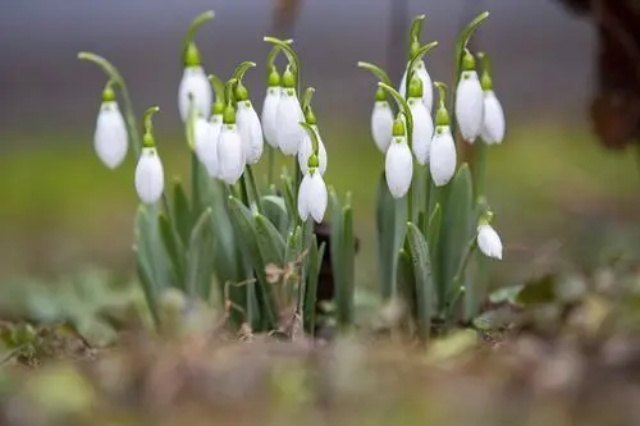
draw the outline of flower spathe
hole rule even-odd
[[[276,120],[279,102],[281,94],[281,88],[277,85],[272,87],[268,87],[266,93],[262,108],[261,117],[262,126],[265,140],[271,147],[278,148],[277,137],[277,129]]]
[[[413,163],[411,151],[404,136],[395,136],[386,153],[385,162],[385,172],[387,184],[390,192],[394,198],[400,198],[404,196],[410,188],[411,184],[413,169]]]
[[[194,125],[195,141],[194,150],[199,161],[206,167],[208,175],[213,178],[218,176],[218,143],[222,125],[222,114],[214,114],[209,121],[201,117],[197,118]]]
[[[298,213],[302,221],[306,221],[310,215],[316,223],[322,222],[328,203],[328,195],[326,185],[319,171],[315,168],[311,168],[305,173],[299,188],[297,205]]]
[[[310,136],[305,133],[299,147],[298,156],[298,163],[302,173],[306,174],[309,169],[308,164],[309,158],[313,153],[313,143]],[[312,125],[313,129],[316,133],[318,140],[318,162],[319,160],[318,170],[322,176],[325,174],[327,166],[327,152],[321,137],[317,125]]]
[[[163,167],[155,147],[143,147],[135,172],[135,184],[136,190],[140,199],[143,203],[150,204],[157,202],[160,198],[164,189],[164,174]]]
[[[481,133],[483,121],[484,99],[482,88],[477,74],[475,70],[463,71],[456,91],[455,112],[459,129],[464,139],[472,144]]]
[[[477,229],[478,234],[477,237],[477,242],[481,252],[489,257],[501,260],[503,250],[502,243],[498,234],[489,224],[480,224]]]
[[[451,180],[455,172],[457,159],[456,148],[449,126],[437,126],[436,130],[430,145],[429,163],[430,171],[433,181],[436,186],[444,186]]]
[[[263,152],[263,133],[259,118],[250,100],[238,101],[237,109],[238,107],[236,119],[238,131],[240,135],[244,152],[245,160],[247,164],[254,164],[258,162]]]
[[[417,98],[410,98],[408,102],[411,112],[413,120],[412,149],[417,161],[420,165],[426,165],[429,161],[430,147],[434,132],[433,121],[427,109],[421,99]]]
[[[206,118],[209,117],[212,100],[212,93],[210,84],[202,67],[198,65],[194,66],[188,66],[184,68],[183,75],[179,87],[178,100],[178,104],[180,116],[183,122],[187,120],[191,103],[189,94],[193,97],[193,104],[198,114]]]
[[[235,184],[243,173],[245,165],[244,151],[242,141],[236,124],[226,123],[222,125],[222,129],[218,143],[218,172],[219,178],[229,184]]]
[[[505,116],[500,102],[493,91],[494,90],[486,90],[484,93],[484,111],[483,124],[481,134],[482,140],[488,144],[498,144],[503,141],[505,132]]]
[[[113,169],[119,166],[123,161],[126,155],[128,147],[128,136],[124,120],[116,101],[107,101],[102,103],[97,119],[94,137],[94,147],[97,154],[100,159],[109,169]]]
[[[291,88],[282,88],[280,99],[278,105],[276,116],[276,140],[281,151],[286,155],[296,155],[304,132],[299,123],[304,121],[304,116],[297,97],[295,89]]]
[[[371,121],[371,130],[374,141],[379,150],[384,154],[387,150],[391,142],[392,138],[393,116],[391,108],[389,104],[386,100],[381,101],[376,101],[372,112]]]
[[[424,60],[418,60],[414,67],[414,73],[421,79],[423,86],[422,102],[429,113],[432,109],[433,101],[433,87],[431,78],[425,66]],[[409,63],[407,64],[399,87],[399,93],[404,97],[406,93],[406,81]]]

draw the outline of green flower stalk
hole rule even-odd
[[[484,111],[483,122],[481,130],[481,136],[483,141],[488,144],[501,144],[504,138],[506,126],[504,112],[501,104],[494,91],[489,57],[485,53],[481,52],[477,54],[483,65],[483,70],[480,81],[483,92]]]

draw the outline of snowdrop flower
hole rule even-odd
[[[489,223],[493,214],[489,213],[479,221],[479,224],[477,230],[477,243],[482,253],[489,257],[501,260],[502,256],[503,248],[501,240],[498,234],[493,227]]]
[[[392,138],[393,116],[391,107],[386,99],[384,91],[381,87],[376,90],[375,102],[371,117],[371,130],[374,141],[379,150],[384,154],[386,153]]]
[[[198,159],[206,167],[209,177],[214,178],[218,176],[218,142],[222,127],[223,116],[222,115],[223,104],[217,101],[212,108],[212,114],[209,122],[203,117],[198,117],[194,124],[194,129],[195,143],[194,150]]]
[[[456,91],[455,112],[458,125],[463,138],[470,143],[473,143],[482,130],[484,104],[483,93],[477,73],[475,70],[475,60],[469,51],[465,49],[465,53],[462,62],[462,71]]]
[[[155,146],[155,142],[152,131],[151,119],[152,115],[158,111],[159,107],[152,107],[147,110],[144,120],[145,126],[145,133],[143,139],[143,147],[135,171],[135,187],[141,201],[146,204],[151,204],[157,202],[162,195],[164,188],[164,176],[163,167]]]
[[[236,113],[231,103],[226,106],[223,118],[223,124],[218,143],[218,172],[220,179],[229,184],[235,184],[243,173],[245,165],[245,159],[242,141],[236,123]]]
[[[483,123],[481,132],[481,136],[484,142],[488,144],[500,144],[504,138],[505,130],[505,116],[500,102],[494,93],[492,79],[490,73],[490,66],[488,56],[483,53],[478,54],[483,63],[483,73],[481,79],[481,86],[483,90],[484,108],[484,112]]]
[[[435,82],[440,92],[440,104],[436,116],[436,127],[434,135],[430,145],[429,163],[430,167],[430,171],[433,181],[436,186],[444,186],[451,180],[455,172],[457,159],[455,143],[451,132],[449,115],[445,107],[446,89],[443,83]]]
[[[277,128],[276,121],[278,105],[281,93],[280,80],[280,76],[274,66],[269,75],[267,84],[268,86],[262,108],[261,116],[261,120],[263,128],[264,137],[267,143],[277,149],[278,145],[276,138]]]
[[[305,119],[295,90],[295,79],[291,71],[288,66],[283,76],[283,85],[276,115],[276,140],[281,151],[286,155],[296,155],[299,145],[303,135],[303,131],[299,123]]]
[[[181,118],[184,123],[187,120],[192,103],[198,114],[208,118],[212,101],[212,93],[210,85],[206,75],[201,65],[201,58],[197,47],[193,39],[198,28],[205,22],[213,18],[214,15],[212,11],[207,11],[195,18],[189,27],[184,38],[183,62],[184,66],[183,75],[179,86],[178,97],[178,105]]]
[[[327,166],[327,153],[319,132],[315,116],[310,106],[307,106],[307,110],[305,116],[306,123],[311,126],[316,135],[318,142],[318,163],[317,170],[321,175],[325,174]],[[303,135],[298,152],[298,163],[302,173],[305,174],[308,172],[308,163],[310,158],[314,153],[313,142],[310,135],[308,133]]]
[[[298,213],[302,221],[306,221],[310,215],[316,223],[322,222],[328,203],[328,197],[326,185],[318,168],[319,161],[316,155],[314,154],[309,157],[307,172],[305,173],[299,188],[297,205]]]
[[[249,98],[248,92],[240,80],[236,88],[237,113],[236,117],[237,121],[237,126],[242,142],[245,160],[249,165],[257,163],[261,156],[263,151],[263,133],[259,118]]]
[[[117,103],[115,99],[115,94],[109,82],[102,94],[102,102],[98,116],[96,126],[94,137],[94,146],[97,154],[100,159],[109,169],[113,169],[119,166],[123,161],[126,155],[128,147],[128,136],[124,120]]]
[[[404,196],[410,188],[411,184],[413,169],[413,162],[411,152],[407,142],[404,122],[402,118],[397,118],[394,123],[392,133],[393,137],[390,145],[386,153],[385,162],[385,172],[387,184],[390,192],[394,198],[400,198]]]
[[[413,119],[412,146],[413,153],[420,165],[426,165],[429,161],[429,153],[431,141],[434,131],[433,122],[430,114],[422,101],[422,80],[414,76],[410,85],[408,103]]]
[[[428,112],[432,111],[433,99],[433,86],[431,78],[425,66],[424,60],[418,60],[414,66],[413,70],[414,74],[421,80],[423,88],[423,92],[421,96],[423,104]],[[409,64],[408,63],[404,73],[399,88],[399,92],[404,96],[406,96],[406,82]]]

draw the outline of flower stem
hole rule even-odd
[[[254,196],[254,200],[255,200],[258,213],[262,214],[261,195],[257,186],[253,171],[251,166],[247,165],[246,169],[249,180],[250,185]]]

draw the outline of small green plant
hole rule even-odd
[[[264,37],[272,47],[266,58],[266,92],[260,117],[254,107],[243,77],[257,63],[242,61],[227,81],[205,72],[195,38],[198,29],[215,15],[207,11],[194,19],[184,37],[182,56],[184,71],[178,92],[178,106],[191,156],[189,186],[176,180],[167,189],[152,120],[160,108],[151,106],[143,116],[143,138],[138,134],[135,117],[124,79],[110,62],[92,53],[81,52],[78,57],[98,64],[108,75],[94,138],[97,154],[110,169],[120,165],[129,146],[138,160],[134,184],[141,201],[135,229],[138,274],[153,318],[161,329],[162,323],[158,310],[164,294],[170,289],[221,308],[232,326],[257,332],[305,330],[312,334],[316,326],[316,298],[320,269],[325,250],[331,251],[336,321],[344,329],[353,325],[355,240],[353,233],[353,215],[349,193],[342,201],[333,189],[327,189],[323,176],[329,161],[312,104],[314,88],[302,90],[301,63],[290,40]],[[450,324],[457,311],[457,303],[473,284],[465,271],[478,246],[486,256],[502,258],[501,240],[490,224],[492,218],[483,195],[482,162],[475,163],[476,188],[467,165],[458,167],[454,129],[470,144],[479,136],[487,143],[500,143],[504,134],[504,115],[492,88],[488,58],[483,54],[484,75],[478,79],[475,60],[467,47],[469,38],[489,13],[481,14],[462,32],[456,47],[455,117],[450,117],[447,106],[447,87],[441,82],[432,83],[423,58],[437,43],[420,44],[424,15],[414,19],[409,36],[409,61],[398,92],[385,71],[371,63],[358,63],[380,79],[370,125],[375,143],[385,155],[385,171],[379,182],[377,214],[382,299],[402,298],[410,314],[409,328],[426,340],[434,321]],[[275,150],[294,158],[291,175],[285,169],[277,182],[273,175]],[[328,247],[319,242],[312,223],[321,223],[329,207],[331,228]],[[265,149],[268,160],[268,182],[258,182],[252,167],[262,159]],[[434,121],[431,116],[434,85],[441,95]],[[281,74],[276,61],[286,58],[285,69]],[[484,143],[474,144],[479,157]],[[118,94],[123,106],[124,118],[117,104]],[[477,300],[468,302],[477,311]]]

